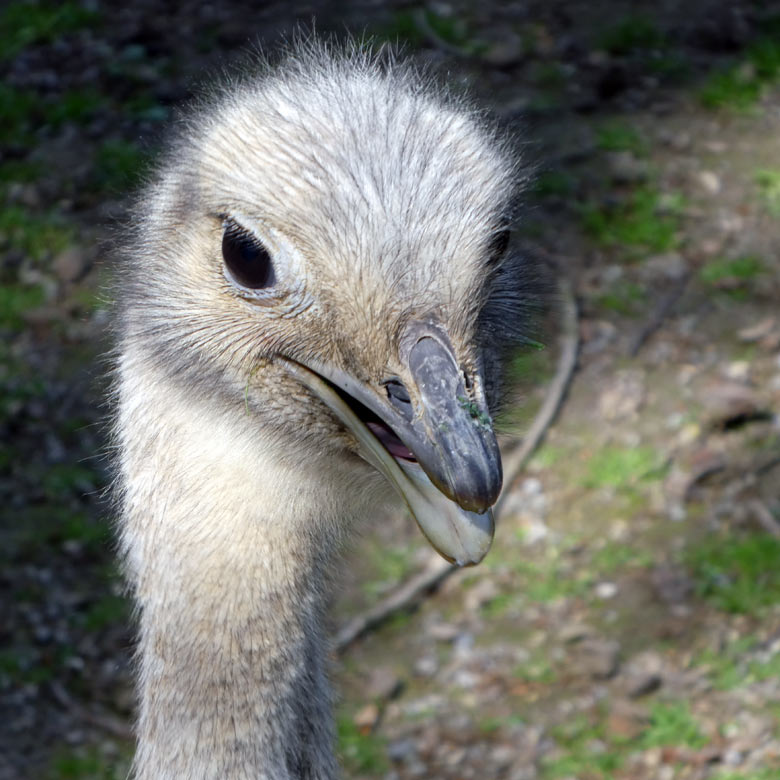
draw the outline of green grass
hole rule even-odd
[[[10,59],[23,49],[31,45],[50,42],[64,35],[95,24],[99,17],[99,13],[84,7],[81,3],[71,1],[34,3],[21,1],[8,3],[0,13],[0,59]]]
[[[709,740],[702,734],[698,723],[692,715],[688,702],[676,701],[674,702],[656,702],[651,709],[649,725],[640,738],[641,745],[646,749],[652,747],[683,746],[695,749],[699,749],[705,746]]]
[[[58,500],[75,494],[79,495],[95,491],[95,474],[93,470],[81,464],[64,462],[66,463],[52,464],[43,477],[42,486],[44,492],[49,500]]]
[[[616,746],[606,742],[603,721],[593,722],[585,716],[580,716],[552,730],[552,735],[560,750],[560,755],[543,757],[541,761],[541,778],[581,778],[589,780],[611,780],[613,773],[620,768],[624,760],[624,755]]]
[[[594,551],[590,563],[592,569],[600,576],[612,574],[619,570],[627,568],[635,568],[647,566],[652,563],[652,557],[648,551],[634,548],[628,545],[613,541],[609,541],[602,547]]]
[[[512,673],[514,677],[525,682],[547,685],[552,685],[556,679],[556,674],[554,670],[548,653],[545,648],[540,648],[533,652],[528,660],[516,666]]]
[[[0,191],[7,185],[14,183],[28,183],[36,181],[40,177],[42,170],[41,164],[27,160],[7,160],[0,163]]]
[[[412,550],[407,548],[400,549],[396,548],[390,548],[385,545],[378,545],[372,548],[370,556],[371,561],[370,570],[373,576],[372,580],[365,583],[363,587],[367,595],[375,596],[386,590],[388,585],[399,581],[409,572],[411,566]]]
[[[385,740],[380,736],[373,734],[362,734],[354,723],[351,716],[344,714],[337,718],[338,752],[345,769],[352,773],[380,774],[387,771],[388,765]]]
[[[97,151],[95,162],[95,177],[100,188],[106,191],[119,193],[138,185],[149,165],[149,156],[136,145],[120,139],[105,141]]]
[[[642,303],[646,301],[647,296],[643,288],[639,285],[623,280],[618,280],[606,292],[596,298],[595,302],[598,307],[625,316],[633,316],[637,314]]]
[[[641,188],[636,190],[623,202],[613,207],[593,204],[586,204],[581,210],[581,218],[584,230],[600,244],[607,246],[626,247],[647,252],[661,252],[670,250],[678,244],[677,232],[679,225],[679,210],[680,204],[673,199],[663,198],[657,190],[650,188]]]
[[[10,248],[19,250],[35,260],[40,260],[49,255],[54,255],[64,250],[74,241],[74,230],[62,216],[53,211],[41,214],[32,213],[28,209],[15,205],[0,209],[0,234]]]
[[[519,591],[523,596],[532,601],[546,603],[560,599],[584,595],[588,591],[590,582],[573,577],[570,572],[564,570],[556,556],[552,556],[552,560],[535,563],[528,560],[520,559],[515,561],[514,568],[521,578]]]
[[[124,624],[128,621],[131,607],[126,598],[112,594],[106,594],[90,605],[80,619],[85,629],[91,633],[114,625]]]
[[[443,41],[467,53],[474,54],[482,50],[483,44],[473,39],[473,34],[463,16],[439,14],[429,8],[419,9],[399,10],[390,22],[374,31],[374,37],[380,40],[405,43],[412,48],[421,48],[426,43],[426,27]]]
[[[32,142],[35,123],[40,109],[40,99],[35,93],[8,85],[0,82],[0,116],[2,120],[0,124],[0,144],[9,145],[27,146]]]
[[[596,138],[597,147],[606,151],[629,151],[638,156],[643,156],[647,154],[647,146],[636,129],[627,124],[616,121],[611,121],[598,128]]]
[[[780,653],[776,652],[764,660],[746,657],[755,647],[758,641],[752,636],[745,636],[716,651],[709,649],[702,652],[695,658],[694,665],[707,667],[707,674],[715,689],[726,691],[770,679],[780,679]]]
[[[114,757],[103,756],[96,747],[81,747],[77,748],[62,748],[54,757],[47,772],[44,776],[44,780],[125,780],[129,772],[128,760],[124,758],[118,760]]]
[[[565,68],[562,64],[554,61],[540,61],[533,63],[529,80],[538,87],[546,90],[559,91],[567,84],[569,77]]]
[[[737,772],[725,771],[719,772],[712,776],[712,780],[777,780],[778,774],[778,768],[760,768],[762,769],[751,770],[744,772]]]
[[[533,190],[536,195],[540,197],[565,197],[573,194],[576,186],[576,182],[573,176],[569,173],[557,170],[539,172],[533,183]]]
[[[725,612],[757,615],[780,602],[780,540],[767,534],[758,533],[740,538],[724,537],[705,539],[689,550],[686,557],[695,579],[698,594]]]
[[[622,56],[638,51],[663,47],[666,42],[665,35],[651,19],[645,16],[637,14],[632,14],[612,25],[606,26],[600,34],[598,42],[600,47],[612,54]]]
[[[43,289],[39,286],[16,285],[6,284],[0,286],[0,329],[19,330],[24,326],[24,313],[41,305],[45,298]],[[5,396],[0,402],[1,411]],[[0,419],[2,419],[2,412],[0,412]]]
[[[747,296],[752,281],[766,270],[762,260],[754,256],[744,256],[736,258],[722,258],[711,261],[702,267],[699,272],[700,279],[707,285],[726,291],[734,298],[743,299]]]
[[[761,97],[768,86],[775,84],[780,76],[780,39],[767,37],[759,40],[750,46],[743,61],[723,70],[718,71],[711,76],[699,92],[700,101],[707,107],[714,109],[728,109],[740,112],[750,111]]]
[[[648,447],[622,448],[608,447],[598,451],[589,461],[586,475],[582,478],[582,483],[585,487],[597,489],[604,488],[625,489],[634,487],[644,481],[661,478],[664,473],[662,458],[656,451]]]
[[[780,217],[780,170],[776,169],[763,169],[756,172],[755,179],[761,199],[770,214],[776,217]]]
[[[535,469],[543,470],[551,468],[558,463],[569,454],[566,449],[552,445],[548,443],[544,443],[535,453],[530,462]]]
[[[45,121],[52,126],[57,127],[67,122],[82,124],[92,119],[96,112],[107,107],[108,99],[96,90],[91,89],[71,90],[64,93],[55,100],[48,103],[43,110]]]

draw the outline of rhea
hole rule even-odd
[[[121,546],[139,617],[137,746],[133,776],[143,780],[336,778],[324,611],[345,538],[394,493],[400,496],[433,546],[446,558],[466,566],[483,558],[494,536],[491,508],[501,488],[501,464],[490,412],[497,396],[501,346],[510,334],[516,299],[516,261],[504,249],[517,169],[507,144],[480,113],[393,59],[310,44],[295,49],[282,64],[226,85],[184,119],[163,163],[141,198],[121,263],[116,426]]]

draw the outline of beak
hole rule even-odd
[[[385,394],[340,370],[321,364],[306,365],[283,358],[286,368],[329,407],[358,440],[360,455],[387,478],[404,500],[425,536],[444,558],[459,565],[473,565],[482,560],[492,543],[494,524],[491,506],[499,496],[502,479],[500,455],[480,383],[472,380],[469,388],[445,332],[432,323],[411,323],[401,342],[401,357],[416,388],[412,395],[398,379],[384,383]]]

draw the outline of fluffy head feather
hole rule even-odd
[[[495,347],[511,338],[521,293],[516,256],[495,257],[496,236],[507,228],[519,170],[506,142],[476,109],[444,92],[410,66],[354,48],[345,53],[315,42],[296,49],[281,66],[229,85],[182,122],[177,137],[141,207],[139,238],[131,248],[122,327],[125,339],[140,347],[167,372],[195,386],[253,406],[265,425],[301,435],[324,427],[330,435],[335,431],[306,405],[287,404],[294,382],[267,362],[280,355],[308,360],[325,360],[368,381],[398,372],[398,338],[407,320],[434,317],[443,323],[464,366],[482,361],[489,391],[495,384]],[[247,298],[225,277],[220,250],[224,220],[229,215],[270,249],[278,282],[266,295]]]

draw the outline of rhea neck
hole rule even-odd
[[[189,394],[141,361],[127,355],[123,361],[121,436],[125,453],[122,465],[127,495],[122,540],[140,608],[140,712],[135,777],[144,780],[259,778],[307,778],[327,780],[338,775],[332,751],[330,696],[326,680],[322,621],[325,573],[332,554],[327,540],[349,509],[336,503],[334,466],[312,460],[292,462],[271,445],[241,403],[219,410],[207,398]]]

